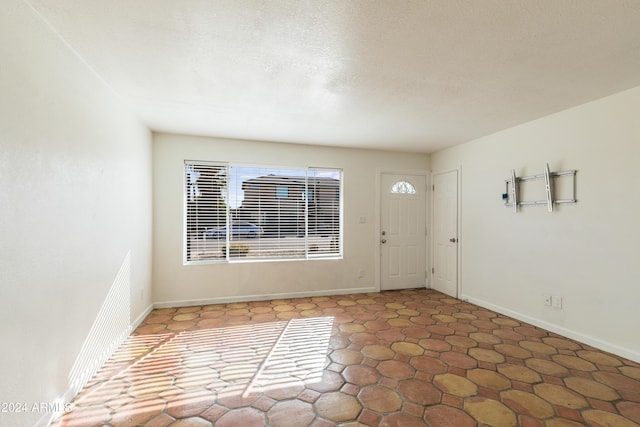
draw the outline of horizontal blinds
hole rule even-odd
[[[187,261],[197,261],[223,258],[222,253],[223,246],[227,243],[225,239],[213,239],[209,238],[215,230],[220,230],[224,233],[227,221],[226,191],[228,186],[228,168],[226,164],[185,162],[185,252]]]
[[[308,218],[308,253],[309,257],[325,256],[329,255],[334,256],[340,254],[341,197],[341,174],[340,170],[330,169],[308,168],[308,188],[307,192]]]
[[[186,167],[187,213],[187,261],[210,260],[299,259],[340,255],[341,213],[341,171],[333,169],[309,168],[279,168],[210,164],[187,163]],[[210,190],[202,194],[205,184]],[[195,200],[191,200],[191,194],[198,194]]]

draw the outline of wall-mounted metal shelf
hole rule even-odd
[[[577,203],[576,194],[576,176],[577,170],[570,170],[555,172],[551,172],[547,163],[542,174],[529,176],[517,177],[514,169],[512,169],[510,179],[505,180],[506,190],[502,197],[505,202],[505,206],[512,207],[516,214],[519,206],[547,206],[548,212],[552,212],[554,204],[573,204]],[[545,186],[546,198],[541,200],[521,200],[520,195],[520,187],[522,183],[531,181],[544,181]],[[567,198],[559,199],[555,197],[555,187],[554,180],[562,177],[569,177],[572,179],[571,188],[571,195]]]

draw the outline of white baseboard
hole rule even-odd
[[[76,397],[78,393],[75,388],[70,387],[50,406],[56,409],[53,413],[50,412],[43,415],[33,427],[45,427],[47,426],[64,412],[64,406],[66,402],[71,402]],[[153,309],[153,304],[150,304],[130,325],[122,334],[118,344],[113,347],[113,351],[107,356],[106,360],[108,360],[113,354],[131,334],[143,321]],[[102,367],[102,364],[99,365],[92,376],[96,374]]]
[[[166,308],[220,304],[238,302],[260,301],[282,299],[286,299],[310,297],[335,295],[356,294],[363,293],[380,292],[376,287],[367,287],[363,288],[334,289],[326,290],[320,290],[297,292],[278,293],[268,294],[257,294],[251,295],[223,297],[202,299],[186,300],[178,300],[157,302],[152,306],[155,308]]]
[[[640,353],[624,347],[619,346],[610,342],[588,335],[551,323],[512,310],[486,301],[465,295],[461,295],[461,299],[471,303],[511,317],[528,323],[563,336],[630,360],[640,363]]]
[[[131,324],[130,330],[131,332],[134,330],[139,326],[150,313],[154,308],[154,304],[152,302]]]

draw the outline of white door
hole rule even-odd
[[[407,175],[381,174],[381,228],[379,238],[381,258],[381,289],[385,290],[424,287],[426,282],[426,175]]]
[[[457,297],[458,291],[458,171],[452,171],[433,175],[433,215],[434,229],[433,234],[434,244],[433,255],[432,288],[453,297]]]

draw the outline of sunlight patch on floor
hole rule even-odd
[[[164,334],[130,336],[87,387],[80,398],[73,403],[76,414],[75,421],[82,423],[93,417],[104,415],[81,411],[83,407],[101,401],[107,401],[118,395],[117,406],[127,409],[128,421],[132,422],[148,410],[148,405],[163,405],[163,399],[173,399],[185,393],[184,399],[176,399],[182,405],[197,405],[190,393],[198,389],[205,389],[219,400],[244,401],[265,392],[293,387],[302,387],[322,380],[324,369],[327,363],[328,348],[334,320],[332,316],[325,316],[245,325],[241,325]],[[206,401],[210,399],[208,395],[200,397]]]

